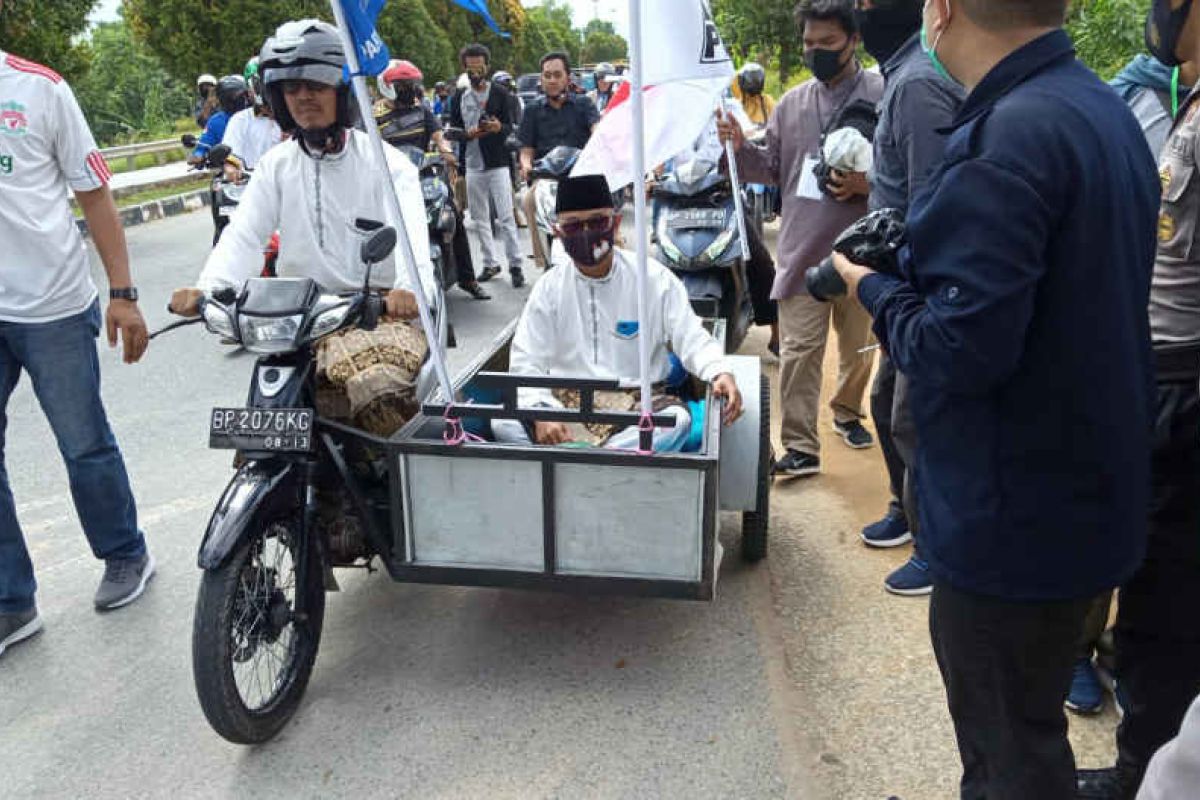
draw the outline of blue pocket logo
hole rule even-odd
[[[618,321],[616,327],[615,332],[618,337],[626,339],[631,339],[637,337],[639,326],[637,321]]]

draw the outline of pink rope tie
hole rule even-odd
[[[446,444],[452,446],[459,446],[467,442],[476,443],[485,442],[483,438],[466,431],[460,418],[455,415],[455,407],[452,403],[446,406],[443,418],[444,424],[443,439]]]

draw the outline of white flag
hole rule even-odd
[[[643,144],[647,168],[655,167],[688,148],[712,121],[717,99],[731,84],[734,74],[733,64],[715,26],[707,0],[647,0],[641,4],[644,62],[643,66],[645,137]],[[603,174],[613,191],[640,180],[633,167],[634,146],[632,105],[629,101],[630,84],[623,82],[573,169],[574,175]]]

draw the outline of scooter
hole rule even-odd
[[[418,148],[410,145],[398,148],[419,170],[427,217],[431,259],[443,291],[455,286],[456,280],[454,239],[459,230],[453,204],[453,196],[450,185],[448,165],[440,154],[423,152]]]
[[[679,276],[687,288],[693,304],[702,315],[720,317],[726,321],[726,351],[736,353],[753,323],[753,310],[750,297],[747,269],[738,228],[736,205],[729,180],[710,161],[694,160],[665,175],[654,186],[652,219],[659,260]]]
[[[553,267],[552,249],[556,236],[554,231],[558,182],[569,175],[579,157],[581,149],[559,145],[534,163],[530,176],[535,196],[536,220],[527,221],[536,225],[536,235],[543,237],[543,247],[548,259],[547,268]]]

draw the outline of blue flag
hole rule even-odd
[[[501,30],[498,24],[491,15],[487,5],[486,0],[454,0],[455,3],[461,7],[484,18],[485,21],[489,28],[497,34],[505,38],[511,38],[510,34]]]
[[[360,75],[377,75],[386,69],[390,59],[389,51],[375,27],[375,22],[386,0],[334,0],[341,5],[351,38],[355,46],[359,63]]]

